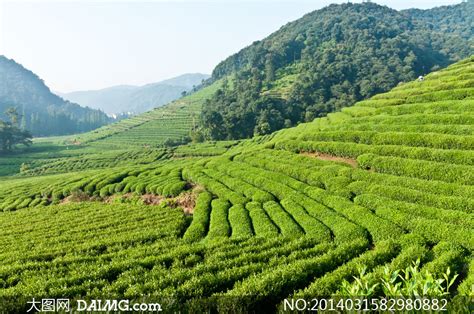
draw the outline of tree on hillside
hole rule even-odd
[[[5,115],[9,117],[10,121],[6,121],[0,120],[0,152],[7,152],[12,150],[18,144],[22,144],[27,146],[31,145],[32,141],[31,140],[32,136],[29,131],[21,130],[18,125],[19,115],[16,108],[11,107],[6,110]]]
[[[5,112],[5,113],[9,118],[12,124],[16,126],[18,125],[19,115],[16,107],[9,107]]]

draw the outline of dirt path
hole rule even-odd
[[[184,193],[183,193],[178,196],[174,197],[165,197],[158,195],[154,194],[150,194],[136,195],[134,193],[118,194],[111,195],[103,198],[96,198],[88,196],[86,193],[82,192],[78,195],[71,195],[61,200],[59,204],[66,204],[74,202],[92,201],[94,200],[110,204],[114,203],[115,198],[124,198],[122,199],[138,198],[142,200],[144,205],[159,205],[164,202],[166,202],[168,206],[174,208],[178,207],[182,208],[186,215],[192,215],[194,211],[195,203],[197,194],[192,192],[194,190],[190,190]]]
[[[322,153],[316,153],[318,152],[312,153],[307,152],[303,152],[300,154],[310,157],[316,158],[322,160],[333,161],[338,162],[342,162],[347,164],[354,168],[357,168],[358,164],[356,160],[356,159],[347,158],[343,157],[340,157],[328,154]]]

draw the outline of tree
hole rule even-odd
[[[20,129],[25,130],[27,129],[27,125],[26,116],[25,108],[23,105],[23,108],[21,118]]]
[[[18,126],[19,114],[16,107],[9,107],[5,112],[5,116],[6,114],[9,118],[12,125],[17,126]]]
[[[268,54],[266,58],[265,65],[265,73],[266,77],[265,79],[267,83],[270,83],[275,80],[275,69],[273,61],[273,58],[271,54]]]
[[[18,126],[18,120],[19,116],[17,112],[16,108],[8,108],[5,113],[10,119],[10,121],[6,121],[0,120],[0,151],[7,152],[12,150],[16,145],[21,144],[27,146],[31,145],[32,141],[31,140],[32,136],[29,131],[21,130]]]

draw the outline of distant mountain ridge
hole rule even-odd
[[[123,85],[114,86],[98,90],[80,91],[65,93],[60,93],[64,98],[82,105],[103,110],[109,114],[117,114],[125,112],[141,113],[166,104],[181,97],[183,91],[189,92],[196,86],[200,85],[202,81],[208,79],[210,75],[198,73],[190,73],[155,83],[152,83],[141,86]]]
[[[4,112],[10,107],[16,107],[20,117],[19,122],[22,129],[28,130],[35,136],[42,136],[61,135],[85,132],[102,126],[112,121],[104,112],[97,110],[82,107],[77,104],[67,101],[52,92],[38,76],[15,61],[0,54],[0,119],[6,119]]]

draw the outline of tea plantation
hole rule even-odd
[[[29,297],[104,298],[124,298],[160,302],[166,311],[276,311],[283,308],[285,298],[303,298],[351,296],[341,284],[356,285],[355,275],[375,284],[372,291],[359,291],[359,296],[412,296],[418,294],[448,299],[452,311],[470,312],[474,292],[474,56],[416,81],[402,84],[393,90],[309,123],[250,140],[193,144],[171,148],[136,147],[181,129],[161,124],[167,133],[159,133],[155,119],[142,123],[126,131],[84,140],[84,146],[65,155],[30,161],[30,167],[20,175],[0,177],[0,297],[10,300],[2,306],[8,310],[22,310]],[[387,274],[408,268],[418,261],[415,270],[443,280],[441,294],[426,288],[408,295],[402,294],[403,280],[395,276],[392,283],[383,284]]]
[[[124,120],[118,122],[84,134],[74,137],[69,137],[69,142],[73,138],[76,142],[83,143],[92,143],[100,148],[109,148],[136,146],[157,146],[162,144],[167,140],[178,140],[189,135],[190,130],[197,124],[202,105],[205,99],[211,96],[220,86],[221,82],[216,80],[216,82],[181,99],[175,101],[168,105],[157,108],[149,112]]]

